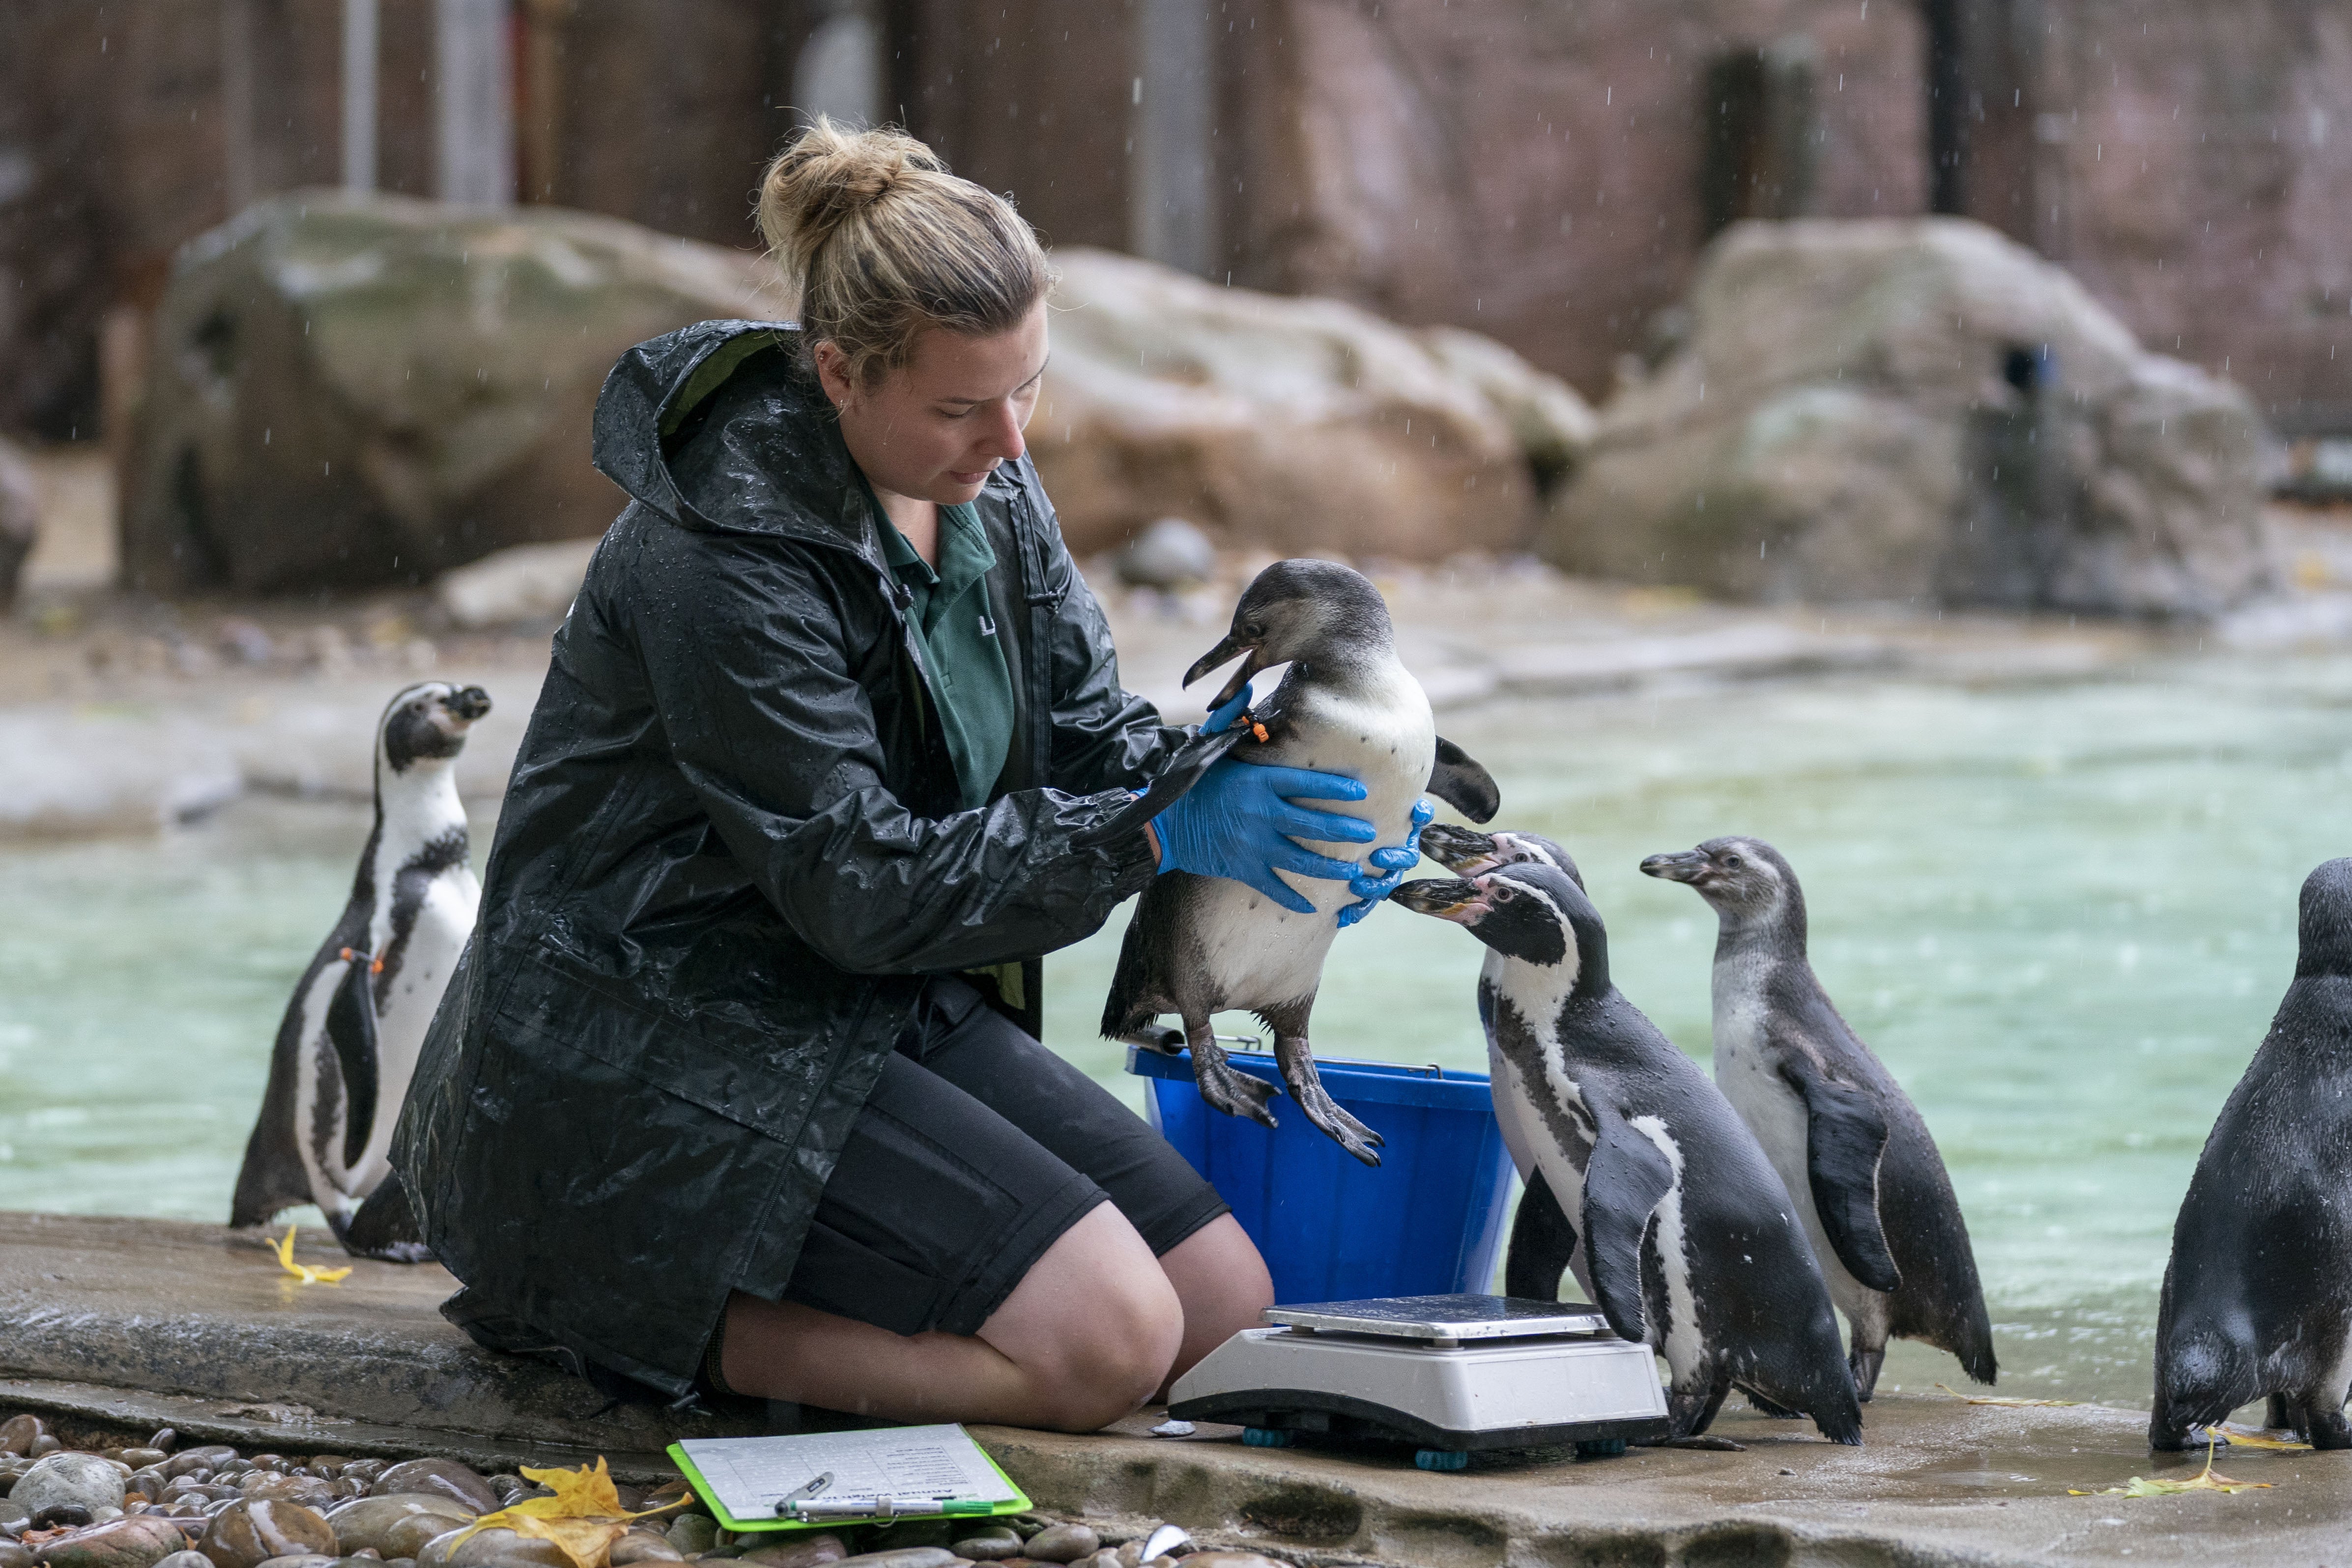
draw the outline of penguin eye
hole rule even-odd
[[[1727,869],[1740,869],[1744,863],[1741,858],[1736,854],[1727,854],[1725,858],[1723,863]]]

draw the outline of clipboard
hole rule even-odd
[[[973,1521],[1030,1511],[1032,1502],[961,1425],[947,1424],[740,1438],[691,1438],[669,1445],[667,1453],[721,1527],[735,1533],[835,1528],[883,1521],[883,1514],[805,1520],[773,1517],[774,1504],[819,1474],[830,1471],[837,1478],[831,1495],[861,1497],[874,1493],[948,1497],[988,1504],[987,1511],[950,1516]],[[941,1517],[900,1515],[901,1520]]]

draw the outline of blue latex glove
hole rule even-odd
[[[1275,876],[1276,869],[1319,879],[1356,882],[1363,876],[1359,865],[1305,850],[1297,840],[1362,843],[1376,838],[1378,830],[1361,818],[1312,810],[1293,803],[1294,800],[1363,800],[1368,791],[1360,782],[1338,775],[1295,768],[1245,764],[1227,757],[1212,765],[1192,789],[1157,816],[1151,825],[1160,845],[1160,872],[1178,870],[1240,881],[1296,913],[1312,914],[1315,905]],[[1246,691],[1212,715],[1202,727],[1204,734],[1224,729],[1246,705]]]
[[[1382,900],[1396,890],[1408,872],[1419,862],[1418,842],[1423,830],[1434,816],[1434,805],[1425,798],[1418,800],[1412,813],[1407,835],[1403,845],[1373,850],[1367,858],[1368,863],[1386,873],[1381,875],[1361,874],[1350,882],[1350,891],[1360,901],[1341,908],[1338,915],[1338,927],[1344,929],[1365,917]]]

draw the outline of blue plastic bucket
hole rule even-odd
[[[1276,1302],[1292,1303],[1487,1291],[1500,1249],[1513,1167],[1493,1113],[1489,1082],[1485,1074],[1368,1061],[1318,1059],[1321,1081],[1333,1098],[1386,1139],[1380,1167],[1365,1167],[1312,1125],[1286,1096],[1273,1103],[1277,1129],[1213,1110],[1197,1093],[1189,1052],[1170,1056],[1129,1047],[1128,1071],[1147,1079],[1148,1119],[1224,1198],[1269,1265]],[[1229,1060],[1240,1071],[1280,1084],[1271,1056],[1236,1052]]]

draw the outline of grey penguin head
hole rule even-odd
[[[1475,877],[1507,865],[1538,862],[1562,871],[1581,888],[1585,883],[1574,859],[1559,844],[1539,835],[1507,830],[1488,833],[1451,824],[1433,823],[1423,829],[1419,841],[1421,850],[1459,877]]]
[[[2352,975],[2352,858],[2331,860],[2315,868],[2302,885],[2299,901],[2297,977]]]
[[[1801,892],[1793,870],[1775,848],[1762,841],[1740,835],[1708,840],[1691,851],[1649,855],[1640,864],[1644,874],[1690,885],[1716,910],[1725,929],[1733,930],[1779,924],[1792,916],[1801,922],[1804,909]]]
[[[460,686],[434,680],[404,688],[389,702],[378,723],[377,782],[435,770],[430,765],[453,760],[462,750],[471,725],[490,711],[491,700],[481,686]]]
[[[1353,658],[1392,647],[1392,627],[1384,600],[1370,580],[1342,564],[1300,558],[1278,561],[1263,570],[1243,592],[1227,635],[1185,673],[1187,687],[1239,653],[1249,655],[1209,706],[1213,710],[1232,700],[1258,671],[1287,662],[1302,666],[1309,673],[1341,674]]]
[[[1495,952],[1547,969],[1571,963],[1589,969],[1596,960],[1605,967],[1605,936],[1589,900],[1564,870],[1529,860],[1465,879],[1429,879],[1405,883],[1391,897],[1409,909],[1462,925]]]

